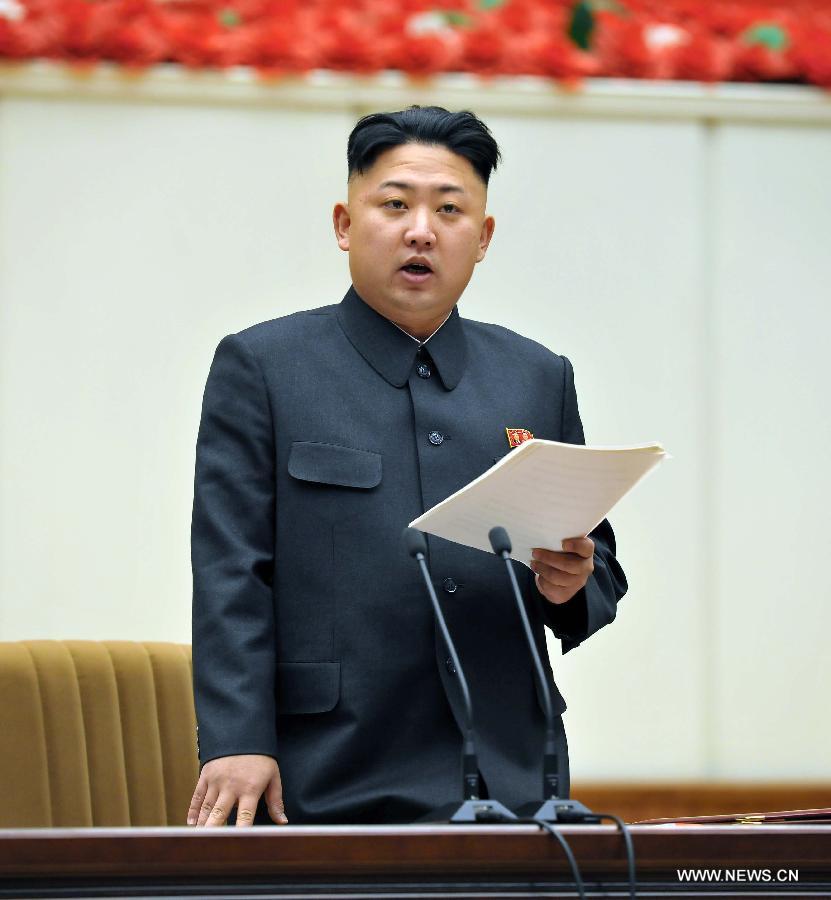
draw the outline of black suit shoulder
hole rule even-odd
[[[290,345],[299,340],[306,340],[314,338],[328,331],[336,322],[337,303],[313,309],[295,312],[246,327],[234,335],[253,351],[271,350],[277,345]]]
[[[490,353],[509,354],[521,365],[550,367],[562,375],[567,359],[534,340],[500,325],[463,318],[462,322],[464,326],[466,336],[474,353]]]
[[[573,406],[576,415],[576,398],[574,394],[573,368],[567,357],[558,354],[536,341],[500,325],[466,319],[462,319],[471,360],[486,361],[489,371],[510,373],[512,390],[535,396],[536,391],[543,390],[548,398],[559,398],[563,408],[562,422],[564,433],[560,440],[582,442],[582,431],[570,433],[567,410]]]

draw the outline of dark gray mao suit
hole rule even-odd
[[[485,471],[509,450],[505,428],[526,428],[537,438],[584,442],[569,360],[507,329],[460,318],[457,310],[423,347],[365,304],[352,288],[341,303],[268,321],[221,340],[207,380],[197,447],[192,539],[194,676],[201,762],[232,754],[266,754],[279,761],[289,822],[410,822],[441,803],[461,798],[459,681],[434,626],[432,610],[416,565],[405,551],[401,536],[405,524]],[[430,536],[429,565],[473,694],[480,769],[490,795],[509,805],[539,798],[543,721],[529,657],[503,562],[492,555]],[[595,570],[585,589],[564,605],[554,607],[538,594],[529,569],[515,564],[541,649],[545,622],[569,650],[613,619],[626,584],[606,521],[591,534],[596,543]],[[552,681],[556,713],[566,708]]]

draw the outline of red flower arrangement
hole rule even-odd
[[[698,0],[338,0],[0,0],[0,58],[15,60],[42,58],[87,65],[105,60],[140,68],[167,61],[195,68],[253,67],[268,77],[325,69],[365,73],[396,69],[418,79],[445,72],[472,72],[481,75],[536,75],[568,82],[590,76],[712,81],[765,81],[815,84],[831,89],[831,0],[729,0],[713,4]]]

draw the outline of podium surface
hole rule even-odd
[[[302,826],[202,829],[189,828],[35,829],[0,830],[0,898],[69,897],[302,897],[329,898],[468,897],[515,898],[576,896],[571,873],[559,844],[534,825],[414,826]],[[831,897],[831,825],[670,825],[630,827],[636,851],[638,896],[719,897]],[[581,869],[588,897],[628,897],[626,855],[622,838],[614,826],[561,826]]]

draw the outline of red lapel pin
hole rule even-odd
[[[533,439],[533,435],[529,430],[520,428],[506,428],[506,432],[509,444],[512,449],[527,441]]]

